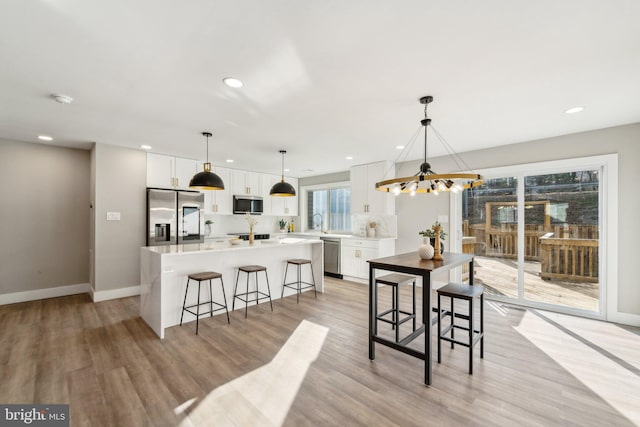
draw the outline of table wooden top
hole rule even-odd
[[[427,271],[430,272],[441,268],[448,269],[468,263],[473,259],[473,255],[468,254],[444,252],[442,261],[428,260],[422,260],[419,256],[416,250],[412,252],[381,258],[369,260],[367,261],[375,268],[385,269],[385,267],[397,267],[423,272]]]

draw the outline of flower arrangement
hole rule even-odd
[[[373,229],[375,229],[377,225],[378,224],[374,221],[373,221],[369,223],[369,227]]]
[[[287,221],[283,220],[285,219],[280,219],[278,222],[278,223],[280,230],[284,230],[285,229],[287,225]]]
[[[249,230],[251,234],[253,231],[254,226],[258,224],[258,219],[252,216],[247,212],[245,215],[245,219],[247,222],[249,226]]]
[[[206,225],[210,225],[214,223],[212,220],[206,220],[205,223]]]
[[[433,226],[431,227],[419,232],[419,235],[426,237],[430,239],[435,239],[436,235],[435,228],[439,228],[440,230],[439,236],[441,240],[445,240],[447,233],[443,231],[441,224],[437,221],[431,225]]]

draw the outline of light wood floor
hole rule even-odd
[[[330,329],[317,358],[310,366],[286,416],[285,426],[352,425],[383,426],[468,425],[489,426],[626,426],[640,423],[640,333],[637,329],[536,311],[530,311],[489,303],[485,305],[486,327],[485,359],[480,359],[476,348],[473,377],[467,374],[467,349],[444,347],[442,365],[434,364],[433,387],[424,387],[421,361],[378,345],[375,363],[367,359],[367,286],[326,278],[326,292],[316,299],[307,291],[296,306],[295,296],[275,301],[273,314],[265,303],[249,309],[249,318],[245,320],[242,311],[233,312],[228,326],[224,315],[201,320],[199,336],[194,335],[194,323],[168,329],[164,340],[159,340],[138,316],[138,298],[133,297],[93,304],[86,294],[0,307],[0,403],[69,403],[72,426],[156,426],[181,424],[186,414],[176,409],[195,398],[186,413],[198,407],[212,391],[269,363],[304,319]],[[389,298],[382,288],[381,305]],[[209,425],[219,425],[214,418]]]

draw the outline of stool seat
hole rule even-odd
[[[389,285],[400,285],[412,282],[415,280],[415,277],[407,275],[396,273],[392,273],[394,274],[390,274],[380,277],[376,277],[376,282]]]
[[[450,283],[444,286],[443,286],[437,290],[438,293],[444,296],[454,297],[464,299],[471,299],[475,298],[479,296],[484,293],[484,288],[480,285],[475,285],[471,286],[466,284],[456,283]]]
[[[239,267],[239,270],[245,272],[249,273],[262,271],[266,271],[267,269],[266,267],[258,265],[246,265],[248,266],[243,266]]]
[[[291,264],[302,265],[307,264],[311,264],[311,261],[307,259],[288,259],[287,262]]]
[[[198,273],[188,274],[188,278],[193,280],[200,281],[210,280],[219,278],[223,277],[221,273],[213,272],[202,272]]]

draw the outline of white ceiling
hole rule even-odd
[[[126,0],[3,0],[0,23],[0,138],[33,142],[40,133],[56,138],[48,144],[86,148],[93,142],[138,148],[149,143],[155,152],[205,159],[205,143],[200,131],[212,131],[210,160],[223,166],[226,158],[236,159],[233,167],[275,173],[280,169],[279,149],[287,149],[289,175],[301,177],[345,170],[351,165],[396,158],[399,153],[394,146],[408,143],[424,113],[417,99],[426,94],[436,97],[428,112],[436,129],[459,152],[640,121],[640,2],[636,0],[443,1],[423,0],[408,1]],[[227,88],[221,80],[229,75],[245,81],[242,89]],[[58,92],[75,98],[71,105],[56,104],[49,96]],[[423,150],[419,139],[406,159],[420,158]],[[586,106],[584,112],[568,116],[563,112],[573,106]],[[430,154],[439,155],[445,150],[430,141]]]

